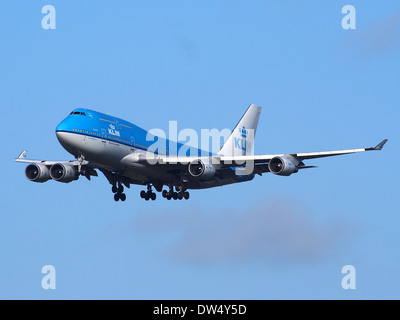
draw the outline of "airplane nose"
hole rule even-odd
[[[67,149],[69,149],[71,142],[68,140],[70,140],[68,137],[70,130],[71,132],[70,127],[68,123],[68,119],[69,118],[65,119],[57,125],[56,130],[56,136],[58,140],[63,147]]]
[[[62,143],[63,135],[61,131],[57,131],[56,129],[56,136],[58,140]]]
[[[63,145],[63,146],[67,143],[66,138],[66,132],[62,130],[60,126],[57,126],[56,131],[56,136],[61,145]]]
[[[61,122],[57,125],[57,126],[55,130],[56,134],[57,137],[60,142],[61,142],[62,136],[63,136],[62,132],[65,132],[65,120]]]

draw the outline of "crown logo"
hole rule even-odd
[[[247,131],[244,125],[242,128],[239,128],[239,131],[242,138],[246,139],[247,137]]]

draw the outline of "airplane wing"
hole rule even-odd
[[[73,166],[79,166],[80,164],[78,160],[68,160],[56,161],[42,160],[38,160],[28,159],[27,156],[27,150],[23,150],[19,156],[15,159],[16,162],[27,163],[31,163],[42,164],[46,166],[50,166],[54,164],[61,163],[67,163]],[[81,163],[81,165],[85,165],[89,164],[89,162],[85,160]]]
[[[303,153],[291,153],[289,154],[295,157],[301,161],[311,159],[326,157],[356,153],[377,150],[381,150],[388,140],[389,139],[385,139],[374,147],[353,149],[338,150],[332,151],[315,152]],[[283,156],[285,154],[273,154],[271,155],[257,155],[235,156],[221,156],[220,159],[222,163],[229,163],[229,162],[233,163],[235,162],[242,163],[246,161],[253,161],[256,163],[263,163],[267,162],[275,157]]]
[[[94,166],[86,160],[78,161],[80,160],[64,160],[58,161],[50,160],[35,160],[27,158],[27,150],[23,150],[19,156],[14,160],[17,162],[30,164],[27,169],[30,168],[30,174],[28,178],[32,181],[40,182],[44,182],[50,179],[51,175],[50,171],[52,167],[56,167],[59,172],[60,176],[54,179],[61,182],[69,182],[78,178],[80,174],[84,175],[89,181],[92,176],[98,176],[95,170],[96,166]],[[64,174],[60,174],[62,170],[65,170]],[[75,168],[72,171],[67,168]],[[65,173],[69,174],[68,178]],[[85,168],[85,169],[81,171],[81,168]]]
[[[374,147],[351,149],[318,152],[300,153],[281,154],[259,155],[227,156],[220,156],[218,155],[210,157],[199,157],[193,156],[189,157],[173,156],[154,156],[154,158],[147,158],[147,161],[154,161],[160,164],[169,164],[186,165],[194,161],[198,160],[217,165],[221,168],[246,166],[249,163],[254,164],[251,173],[261,174],[266,172],[270,172],[269,163],[272,159],[280,157],[289,156],[297,162],[297,169],[315,168],[315,166],[308,166],[303,163],[303,160],[313,159],[348,154],[370,151],[377,151],[382,149],[388,140],[386,138]],[[145,156],[140,160],[145,162]]]

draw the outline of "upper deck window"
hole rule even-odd
[[[85,116],[87,115],[83,112],[75,111],[73,111],[69,114],[72,115],[81,115]]]

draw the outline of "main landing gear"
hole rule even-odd
[[[158,185],[155,187],[159,193],[162,191],[162,196],[168,200],[176,200],[189,199],[190,196],[188,191],[183,187],[175,187],[175,192],[172,185],[169,185],[169,191],[165,190],[162,190],[162,185]],[[126,201],[126,195],[124,192],[123,194],[124,188],[121,182],[117,181],[116,183],[112,185],[112,191],[114,194],[114,200],[117,201],[121,200],[122,201]],[[140,197],[146,201],[150,200],[155,201],[157,196],[155,192],[153,192],[151,184],[147,184],[147,191],[143,190],[140,193]]]
[[[182,187],[175,187],[176,191],[173,191],[173,187],[171,184],[169,187],[169,191],[165,190],[162,191],[162,196],[168,200],[174,199],[175,200],[189,199],[190,196],[186,189]],[[147,191],[142,190],[140,193],[141,198],[146,200],[147,201],[151,199],[152,201],[156,200],[156,193],[153,192],[151,184],[147,184]],[[160,186],[160,188],[156,191],[161,191],[162,186]]]
[[[147,201],[151,199],[152,201],[156,200],[156,195],[152,190],[152,188],[150,184],[148,184],[147,187],[147,191],[146,193],[143,189],[140,193],[140,196],[141,198],[146,200]]]
[[[118,183],[118,187],[115,183],[112,187],[112,191],[114,194],[114,200],[117,201],[122,200],[120,201],[125,201],[126,199],[126,195],[127,194],[123,193],[124,189],[123,185],[119,182]]]
[[[165,190],[162,191],[162,196],[168,200],[174,199],[175,200],[189,199],[190,196],[188,192],[183,188],[181,187],[176,189],[179,192],[173,191],[172,185],[170,185],[169,191]]]

